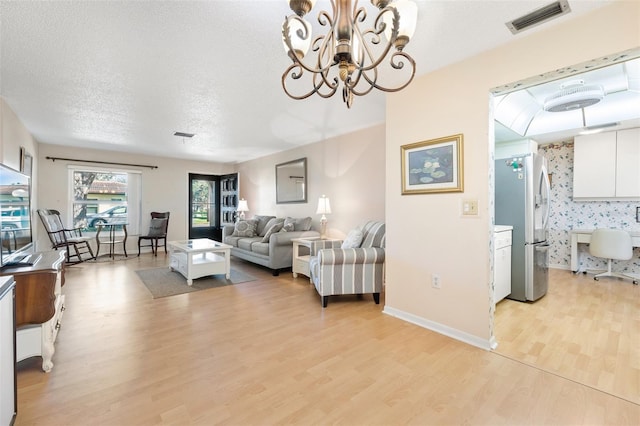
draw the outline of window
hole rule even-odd
[[[98,224],[109,222],[121,222],[127,224],[128,233],[132,235],[139,234],[140,212],[141,173],[118,170],[82,168],[70,167],[70,192],[74,195],[70,197],[73,227],[82,228],[89,232],[95,232]]]

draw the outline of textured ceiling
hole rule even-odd
[[[382,123],[385,117],[385,95],[379,92],[356,98],[351,109],[345,107],[339,93],[330,99],[315,97],[300,101],[289,99],[281,89],[281,76],[289,62],[281,44],[281,24],[290,11],[285,0],[149,1],[0,1],[0,93],[37,140],[44,143],[221,162],[244,161]],[[607,4],[608,0],[570,1],[572,13],[515,36],[510,33],[504,23],[547,4],[548,0],[467,1],[457,0],[418,1],[419,19],[414,38],[405,50],[416,59],[418,76],[552,25],[560,25],[567,20]],[[175,131],[196,133],[190,141],[172,136]],[[329,7],[329,2],[320,0],[312,13],[314,21],[318,11]],[[359,3],[370,8],[368,0]]]

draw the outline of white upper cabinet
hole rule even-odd
[[[617,138],[616,191],[616,197],[640,197],[640,128],[617,131]]]
[[[603,199],[640,199],[640,128],[634,128],[620,131],[580,136],[576,136],[574,140],[574,164],[573,199],[596,200]]]

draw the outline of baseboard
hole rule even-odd
[[[384,306],[383,313],[444,335],[479,348],[487,350],[493,350],[497,345],[495,339],[486,340],[478,337],[427,319],[387,306]]]
[[[570,266],[568,265],[551,264],[550,263],[549,268],[553,269],[566,270],[570,270]]]

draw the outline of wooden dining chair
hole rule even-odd
[[[166,254],[167,251],[166,238],[169,220],[170,212],[151,212],[151,220],[149,230],[146,235],[140,235],[138,239],[138,256],[140,256],[141,247],[151,247],[154,255],[157,256],[158,250],[159,240],[163,240],[163,243]],[[142,244],[144,240],[148,240],[151,244]]]

